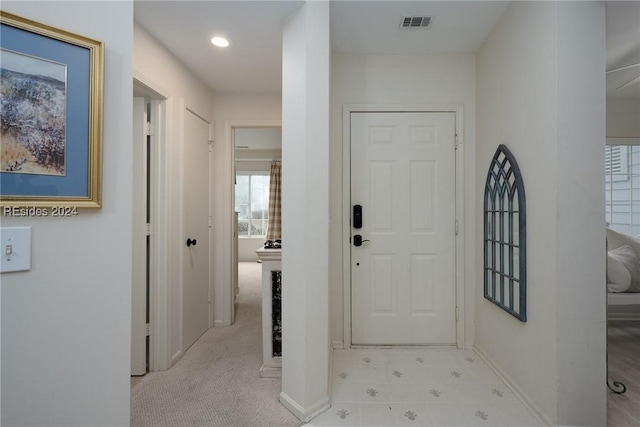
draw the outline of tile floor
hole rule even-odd
[[[540,426],[539,422],[500,379],[473,351],[446,349],[356,349],[352,350],[335,350],[333,354],[332,377],[332,407],[309,423],[312,427],[345,426],[507,426]]]

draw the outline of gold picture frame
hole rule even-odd
[[[78,208],[102,208],[102,179],[104,43],[5,12],[0,10],[0,132],[0,203],[6,216],[8,209],[23,208]]]

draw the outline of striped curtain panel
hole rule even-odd
[[[266,238],[267,241],[281,240],[281,174],[282,164],[280,160],[273,160],[271,164],[270,181],[268,220],[268,226]]]

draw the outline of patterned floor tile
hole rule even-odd
[[[400,402],[404,403],[411,402],[424,402],[422,395],[418,391],[418,386],[414,384],[404,384],[401,383],[397,384],[389,384],[389,388],[391,400],[391,402]]]
[[[522,427],[538,427],[541,425],[538,421],[523,405],[518,403],[519,404],[499,405],[494,405],[500,412],[505,426]]]
[[[379,403],[373,404],[369,403],[360,404],[361,425],[371,427],[389,427],[395,425],[395,417],[390,404],[386,403],[381,404]]]
[[[428,403],[427,407],[434,426],[445,427],[453,426],[460,427],[465,427],[470,425],[470,424],[466,417],[462,412],[461,408],[455,403]]]
[[[455,396],[451,389],[451,386],[439,383],[433,383],[431,384],[419,384],[417,387],[420,401],[427,403],[455,403]]]
[[[484,363],[471,366],[467,366],[462,368],[462,370],[465,374],[465,381],[470,382],[501,382],[500,378],[488,367]]]
[[[313,425],[313,427],[343,427],[341,426],[349,427],[354,426],[352,427],[360,426],[360,410],[358,404],[337,403],[315,419],[308,426]]]
[[[505,421],[502,416],[501,411],[496,407],[497,406],[479,403],[477,404],[461,404],[462,413],[467,417],[471,426],[505,426]]]
[[[408,403],[403,404],[392,404],[392,411],[395,416],[395,426],[414,426],[429,427],[434,426],[430,416],[426,404]]]
[[[341,383],[334,383],[332,386],[332,403],[359,402],[360,400],[359,394],[361,391],[361,384]]]
[[[358,384],[358,401],[364,403],[379,403],[390,402],[391,398],[388,384],[380,383],[366,383],[364,384]]]
[[[539,426],[538,421],[520,402],[515,394],[498,377],[475,352],[468,350],[431,349],[357,349],[355,350],[334,350],[332,370],[332,399],[333,407],[311,423],[312,427],[329,426],[382,426],[386,427],[411,425],[416,426]]]
[[[386,377],[386,381],[391,384],[396,383],[415,383],[419,382],[418,375],[422,369],[420,367],[404,366],[390,366],[383,369]]]
[[[516,396],[510,391],[508,387],[503,384],[497,384],[471,384],[451,385],[449,390],[453,395],[454,400],[459,403],[476,403],[499,404],[518,404],[520,403]]]

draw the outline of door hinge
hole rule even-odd
[[[145,336],[151,336],[151,326],[148,322],[145,326]]]
[[[457,150],[459,146],[459,139],[458,134],[455,134],[455,149]]]
[[[151,124],[148,120],[146,123],[146,127],[145,132],[146,132],[146,136],[150,136],[152,135],[151,130]]]
[[[213,150],[214,145],[214,141],[213,140],[209,140],[208,142],[209,148],[209,152],[212,152]]]
[[[211,214],[208,218],[208,227],[211,228],[212,226],[212,218]]]
[[[459,308],[460,307],[456,306],[455,311],[455,317],[456,321],[459,321]]]
[[[458,235],[459,231],[459,223],[457,219],[455,222],[455,235]]]
[[[211,295],[209,292],[208,297],[208,302],[211,303]]]
[[[151,234],[151,225],[150,223],[146,223],[145,226],[145,234],[146,236],[150,236]]]

